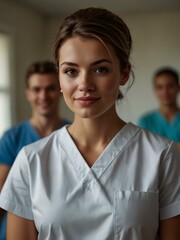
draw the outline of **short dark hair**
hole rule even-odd
[[[56,74],[58,77],[57,67],[56,69],[56,64],[54,62],[48,61],[39,61],[32,63],[28,68],[26,72],[26,87],[28,87],[28,82],[31,75],[36,74]]]
[[[178,87],[179,85],[179,77],[178,72],[174,69],[170,67],[165,67],[158,69],[155,73],[153,79],[154,85],[155,83],[155,81],[157,77],[164,75],[168,75],[172,77],[177,85]]]

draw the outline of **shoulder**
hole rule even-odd
[[[180,120],[180,111],[177,115],[177,119]]]
[[[139,121],[146,121],[150,119],[156,118],[158,113],[158,111],[156,110],[152,111],[150,111],[142,115],[139,119]]]
[[[163,174],[165,180],[167,176],[173,176],[177,179],[177,171],[179,175],[180,161],[180,150],[174,142],[159,135],[148,131],[141,128],[137,126],[133,125],[132,127],[135,129],[136,133],[132,139],[131,137],[131,142],[128,146],[126,153],[129,152],[131,155],[132,159],[137,159],[139,166],[139,172],[141,168],[143,171],[148,169],[148,173],[152,176],[151,174],[158,176],[158,179],[162,179]],[[143,166],[147,166],[144,170]],[[166,179],[164,182],[166,183]]]
[[[148,150],[149,149],[150,151],[150,148],[152,152],[156,152],[156,153],[161,151],[168,150],[172,144],[172,141],[169,140],[157,134],[151,132],[147,130],[133,124],[132,123],[133,128],[137,129],[138,130],[136,135],[135,138],[136,142],[138,143],[140,148]],[[148,152],[147,153],[148,155]]]
[[[11,137],[15,136],[21,132],[25,129],[27,129],[28,125],[28,121],[24,120],[26,121],[23,121],[7,130],[4,134],[3,137],[6,136]]]
[[[66,126],[62,127],[62,128],[55,131],[48,136],[39,140],[24,147],[23,149],[28,159],[34,156],[40,156],[38,157],[44,156],[48,157],[51,154],[55,155],[62,147],[62,144],[66,137],[67,137],[67,133]]]
[[[138,125],[143,128],[147,129],[152,130],[152,123],[155,123],[158,119],[157,120],[158,116],[158,110],[154,111],[152,111],[145,114],[141,116],[138,120]]]
[[[1,148],[0,155],[0,162],[3,163],[7,164],[11,166],[13,163],[15,159],[17,154],[23,145],[23,143],[24,142],[20,141],[20,138],[24,137],[25,132],[27,134],[26,128],[25,127],[27,123],[25,122],[27,121],[24,121],[20,123],[11,128],[5,132],[0,140],[0,150]]]
[[[28,123],[27,121],[24,121],[12,127],[6,131],[5,132],[0,140],[0,144],[15,144],[17,147],[17,144],[19,136],[23,136],[25,132],[26,133],[27,133],[27,129]],[[12,146],[13,148],[13,145]]]

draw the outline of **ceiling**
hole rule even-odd
[[[112,11],[115,13],[125,13],[142,12],[163,11],[167,11],[176,9],[180,9],[180,0],[11,0],[11,1],[19,3],[26,6],[30,7],[39,11],[43,14],[47,16],[56,17],[61,16],[65,16],[81,8],[92,7],[102,7]]]

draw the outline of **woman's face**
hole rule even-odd
[[[120,83],[125,84],[129,76],[129,70],[122,74],[120,71],[120,65],[119,61],[111,47],[107,45],[109,50],[98,40],[94,39],[83,39],[76,36],[65,41],[61,47],[59,53],[59,74],[60,86],[66,103],[71,110],[77,115],[83,118],[96,118],[102,115],[114,107],[118,95]]]

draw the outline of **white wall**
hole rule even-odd
[[[153,95],[151,82],[152,74],[157,68],[165,65],[174,67],[180,71],[180,49],[179,45],[180,39],[180,30],[179,26],[180,20],[180,11],[173,11],[169,12],[144,13],[120,15],[128,25],[131,31],[133,40],[133,50],[131,60],[135,74],[135,80],[134,84],[128,92],[123,100],[117,106],[118,113],[127,121],[131,121],[135,123],[140,115],[147,111],[157,107],[157,102]],[[8,0],[1,0],[0,5],[0,29],[3,28],[10,32],[13,38],[14,52],[14,66],[13,64],[14,73],[12,77],[13,82],[16,88],[16,106],[17,122],[29,116],[29,109],[27,104],[23,95],[24,87],[24,76],[26,68],[32,61],[45,58],[48,59],[52,59],[52,43],[62,20],[61,18],[45,18],[37,12],[27,8],[11,3],[9,5]],[[68,110],[63,101],[61,103],[61,108],[62,116],[72,119],[72,113]]]
[[[155,108],[158,106],[153,94],[151,80],[152,82],[152,75],[156,69],[162,66],[170,66],[176,68],[180,73],[180,49],[179,45],[180,41],[180,30],[179,26],[180,20],[180,11],[172,11],[170,12],[144,13],[120,15],[125,21],[129,27],[132,35],[133,43],[133,50],[131,60],[135,76],[135,82],[122,101],[117,104],[117,112],[127,121],[131,121],[136,123],[139,116],[145,112]],[[62,19],[53,18],[48,21],[47,30],[48,39],[45,45],[50,46],[60,24]],[[68,110],[63,106],[63,110],[65,111],[65,115],[70,116]]]
[[[128,121],[132,121],[136,123],[137,120],[140,115],[145,112],[155,108],[158,106],[153,94],[152,87],[152,76],[155,70],[160,67],[165,66],[170,66],[176,68],[180,72],[180,49],[179,45],[180,41],[180,30],[179,26],[180,20],[180,11],[172,11],[174,12],[155,13],[141,14],[137,14],[125,15],[123,18],[126,22],[130,28],[132,34],[133,44],[132,63],[134,67],[135,76],[135,80],[134,84],[126,96],[122,103],[118,105],[118,113],[122,112],[123,117]]]
[[[46,24],[46,39],[45,44],[46,54],[51,57],[49,58],[54,61],[53,55],[52,52],[52,48],[54,40],[60,25],[63,19],[59,18],[53,18],[51,19],[47,19]],[[64,101],[62,97],[60,104],[60,112],[61,116],[72,121],[73,119],[73,113],[69,110]]]
[[[14,95],[13,100],[13,110],[15,116],[16,116],[13,120],[14,123],[28,117],[30,112],[29,106],[26,101],[24,96],[25,76],[25,72],[29,64],[35,60],[38,60],[44,58],[44,54],[42,44],[44,40],[44,31],[45,27],[44,23],[44,19],[39,13],[35,11],[21,6],[7,0],[0,0],[0,31],[6,32],[11,35],[12,42],[12,46],[11,53],[12,57],[11,62],[11,75],[12,85],[16,91],[11,92]]]

